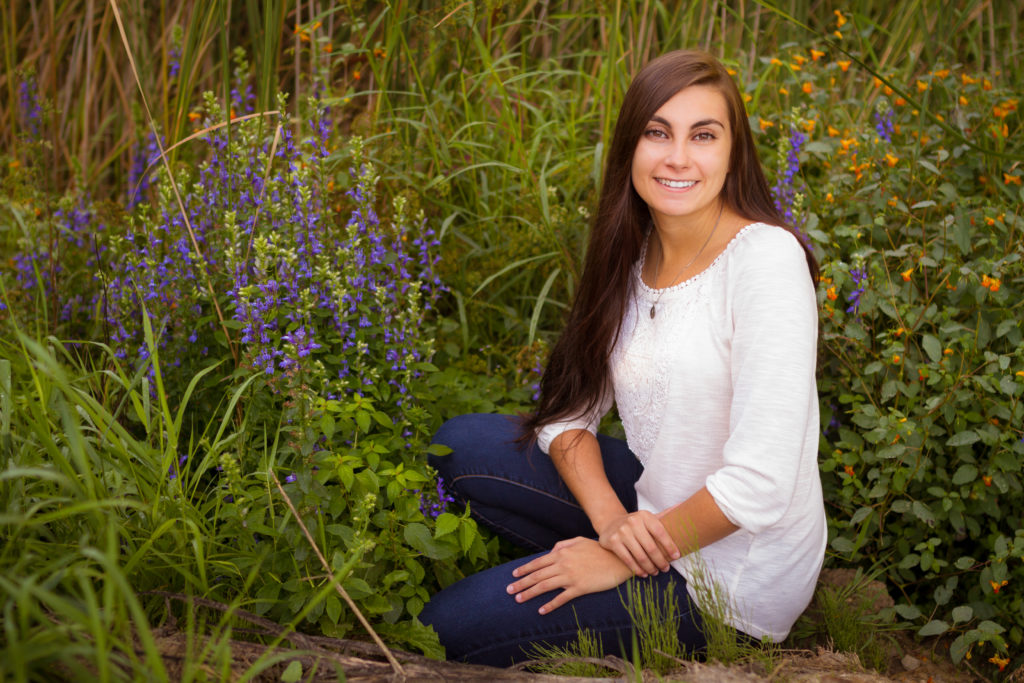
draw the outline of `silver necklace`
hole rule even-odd
[[[695,263],[709,243],[717,228],[724,206],[724,201],[721,206],[714,225],[703,244],[693,258],[682,267],[666,287],[659,290],[655,300],[650,309],[650,318],[655,318],[656,312],[656,308],[662,295],[668,288],[672,287],[682,274],[691,266]],[[660,268],[660,259],[655,270],[654,284],[656,287]]]

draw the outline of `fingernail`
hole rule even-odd
[[[518,602],[522,602],[523,600],[523,596],[522,594],[518,594],[515,596],[515,600]]]
[[[506,589],[509,594],[513,594],[515,591],[514,586],[513,584],[509,584]]]
[[[547,609],[544,607],[542,607],[538,610],[539,614],[543,615],[547,613]]]
[[[675,560],[675,559],[679,559],[681,555],[680,554],[678,551],[676,551],[672,553],[672,559]]]

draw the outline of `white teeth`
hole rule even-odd
[[[677,181],[665,179],[657,179],[659,183],[671,188],[676,189],[682,189],[690,187],[696,184],[696,181]]]

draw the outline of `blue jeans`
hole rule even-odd
[[[430,464],[436,468],[457,500],[469,505],[473,518],[505,538],[527,549],[548,551],[557,541],[578,536],[596,537],[595,529],[557,472],[549,457],[535,446],[524,448],[514,442],[521,434],[518,418],[498,415],[478,414],[456,417],[443,425],[433,440],[454,450],[447,456],[430,456]],[[581,596],[548,614],[540,615],[536,610],[559,593],[555,590],[519,604],[506,591],[514,568],[527,562],[536,555],[497,566],[460,580],[432,597],[419,618],[437,631],[449,659],[503,667],[530,658],[536,644],[563,646],[576,642],[580,628],[588,628],[601,640],[604,654],[631,657],[632,623],[626,605],[628,599],[625,583],[616,589]],[[661,600],[669,598],[677,602],[677,632],[688,653],[705,648],[701,615],[687,594],[685,579],[673,570],[645,578],[634,577],[631,581],[652,585]],[[598,439],[607,476],[627,511],[637,510],[635,484],[643,468],[623,441],[599,434]]]

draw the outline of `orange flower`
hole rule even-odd
[[[919,80],[916,81],[917,88],[919,92],[923,92],[927,91],[929,86],[926,82]]]
[[[847,475],[851,477],[855,476],[855,471],[853,467],[849,465],[848,465],[844,467],[844,471]]]
[[[832,126],[833,125],[830,125],[827,127],[827,131],[830,137],[837,137],[840,135],[840,131]]]
[[[821,51],[811,48],[810,53],[813,61],[817,61],[826,54],[824,51]]]
[[[837,60],[836,64],[837,63],[840,67],[843,72],[847,72],[852,63],[852,60]]]
[[[890,167],[895,167],[899,160],[900,159],[891,153],[887,152],[885,156],[887,162]]]
[[[990,584],[994,593],[997,594],[999,593],[1001,588],[1006,586],[1009,582],[1006,580],[1001,581],[1003,582],[998,583],[994,581],[990,580]]]
[[[964,86],[978,83],[978,80],[969,76],[965,73],[961,73],[961,79]]]
[[[784,87],[780,87],[778,91],[779,91],[780,94],[784,95],[788,95],[789,91]]]
[[[193,122],[201,118],[201,114],[197,112],[189,112],[188,117],[191,122]]]
[[[959,96],[958,101],[961,106],[967,106],[969,102],[967,98],[963,95]]]
[[[988,226],[994,226],[996,222],[995,218],[991,217],[987,217],[986,216],[985,221]]]
[[[900,327],[895,330],[894,334],[898,337],[902,336],[902,335],[908,331],[904,327]]]
[[[826,291],[826,295],[829,300],[832,301],[836,300],[837,296],[836,289],[835,285],[829,287]]]
[[[993,292],[999,291],[1001,284],[1001,280],[997,278],[992,278],[987,275],[983,274],[981,282],[981,285],[986,288]]]
[[[996,104],[993,108],[992,112],[994,117],[999,118],[1005,118],[1009,112],[1008,112],[1000,106]]]
[[[887,202],[887,204],[891,207],[895,208],[897,207],[899,202],[899,198],[896,196],[892,196]]]
[[[902,96],[895,98],[894,103],[897,106],[903,106],[907,104],[907,102]]]
[[[992,483],[992,477],[987,475],[983,475],[982,480],[984,484],[986,487],[990,487]]]
[[[944,78],[948,76],[950,72],[949,69],[943,69],[938,71],[932,72],[932,75],[939,78]]]
[[[328,53],[332,53],[333,47],[332,43],[328,42],[323,45],[323,50]]]
[[[357,70],[352,73],[354,80],[358,81],[361,80],[361,75],[360,71]]]
[[[834,202],[834,197],[832,193],[828,191],[825,198],[827,202],[832,203]]]
[[[852,146],[856,146],[858,141],[854,138],[845,138],[840,141],[843,150],[848,150]]]
[[[801,66],[807,61],[807,58],[799,54],[794,54],[793,57],[797,64]]]
[[[748,93],[744,93],[743,96],[744,102],[747,103],[751,102],[753,98],[752,99],[752,95]]]
[[[883,91],[887,96],[891,96],[894,92],[892,88],[890,86],[886,85],[885,85],[883,89]]]
[[[1002,672],[1005,668],[1010,662],[1010,658],[1002,658],[997,655],[993,655],[988,661],[998,666],[999,671]]]
[[[914,270],[913,266],[912,268],[902,272],[901,276],[904,281],[910,281]]]
[[[726,72],[731,76],[736,76],[738,72],[733,68],[731,67],[727,67]]]
[[[806,132],[811,133],[815,130],[816,122],[812,119],[804,122],[802,126]]]
[[[1003,175],[1005,185],[1014,184],[1020,186],[1022,183],[1022,179],[1021,175],[1012,175],[1005,173]]]
[[[992,89],[992,84],[986,77],[984,80],[983,78],[982,86],[983,90],[988,91]]]
[[[892,363],[896,365],[900,364],[902,360],[901,356],[898,354],[894,354],[892,357]]]
[[[836,9],[834,13],[836,17],[836,21],[837,27],[842,27],[847,21],[845,17],[840,10]]]
[[[813,85],[810,81],[805,81],[802,85],[802,89],[805,94],[811,94],[813,91]]]
[[[775,125],[774,122],[759,117],[759,122],[760,128],[762,132]]]
[[[770,62],[770,64],[776,66],[780,66],[783,64],[782,61],[777,58],[773,57]]]
[[[1018,377],[1024,378],[1024,370],[1020,370],[1022,371],[1018,371],[1014,374]]]
[[[883,82],[879,77],[875,76],[873,78],[874,85],[877,89],[878,88],[883,86]]]
[[[943,352],[943,355],[948,356],[952,355],[954,351],[950,348],[945,348]]]

